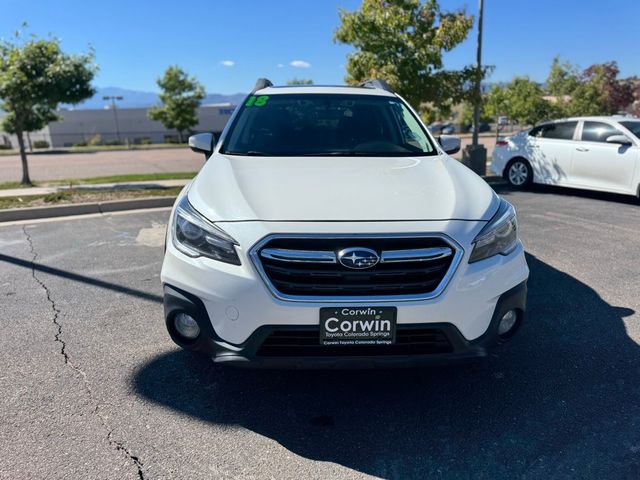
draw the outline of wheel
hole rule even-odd
[[[511,186],[518,189],[522,189],[527,187],[532,183],[533,173],[531,166],[525,159],[518,158],[511,161],[506,169],[506,179]]]

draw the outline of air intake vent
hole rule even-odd
[[[418,355],[451,353],[454,349],[443,331],[437,328],[418,328],[406,326],[407,328],[399,327],[396,336],[396,343],[392,345],[382,345],[326,346],[319,344],[319,331],[300,330],[285,330],[275,331],[266,338],[257,352],[258,356],[271,357],[367,356],[400,355]]]

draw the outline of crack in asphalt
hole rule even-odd
[[[59,316],[61,312],[52,298],[50,290],[41,279],[37,276],[35,268],[32,268],[32,276],[45,292],[46,294],[47,300],[50,304],[53,312],[53,318],[52,320],[57,329],[55,336],[55,342],[60,343],[60,352],[63,356],[65,365],[70,363],[69,357],[66,351],[66,344],[62,337],[62,326],[59,322]],[[38,257],[38,254],[35,249],[32,238],[26,229],[26,226],[23,226],[23,231],[29,245],[31,255],[32,255],[31,263],[34,264]],[[80,370],[75,367],[71,365],[76,370]]]
[[[62,337],[63,331],[62,325],[59,320],[61,312],[52,297],[49,287],[37,276],[35,266],[32,269],[32,277],[40,286],[45,291],[47,300],[51,306],[53,312],[53,316],[52,320],[57,330],[55,336],[55,342],[60,344],[60,352],[64,359],[64,363],[82,377],[83,385],[94,408],[93,412],[99,419],[103,427],[107,432],[106,438],[109,444],[118,451],[123,452],[134,465],[137,469],[138,476],[141,480],[145,479],[142,461],[136,456],[120,441],[113,439],[113,431],[100,411],[100,405],[94,396],[91,386],[86,374],[82,369],[72,362],[67,351],[67,345]],[[32,254],[31,263],[35,265],[38,255],[31,236],[28,232],[25,225],[23,225],[23,232],[29,245],[31,256]]]

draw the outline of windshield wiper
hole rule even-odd
[[[302,153],[298,155],[303,156],[343,156],[347,157],[352,156],[381,156],[392,155],[397,152],[376,152],[354,151],[329,151],[327,152],[322,152]]]
[[[252,150],[248,150],[250,151],[244,152],[227,151],[221,152],[224,154],[243,156],[274,156],[273,154],[259,151]]]
[[[377,152],[355,151],[350,151],[340,152],[332,151],[330,152],[304,153],[298,155],[303,156],[342,156],[346,157],[359,156],[371,156],[375,157],[386,156],[414,156],[415,154],[408,152]]]

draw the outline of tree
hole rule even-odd
[[[506,89],[498,85],[494,85],[485,96],[483,103],[487,116],[497,118],[504,115],[509,116],[509,105],[507,101],[507,96]]]
[[[627,83],[618,80],[619,69],[616,61],[606,63],[593,65],[586,69],[582,74],[581,83],[592,83],[602,94],[600,107],[603,114],[615,114],[632,104],[634,100],[634,96],[633,87]]]
[[[286,82],[289,85],[311,85],[314,83],[312,79],[294,78]]]
[[[459,124],[466,127],[473,124],[474,116],[474,106],[469,102],[463,102],[459,117]],[[492,115],[487,107],[486,98],[485,96],[481,107],[480,118],[480,123],[489,123],[492,119]]]
[[[621,81],[625,84],[629,86],[628,87],[633,94],[634,100],[631,105],[630,111],[634,116],[640,117],[640,78],[634,75]]]
[[[544,93],[541,87],[527,77],[516,77],[504,87],[503,91],[497,90],[499,87],[494,87],[493,100],[506,115],[515,120],[521,125],[532,125],[555,116],[557,107],[543,98]]]
[[[149,110],[148,117],[152,120],[160,121],[168,129],[174,129],[178,131],[179,141],[183,142],[183,134],[198,124],[197,109],[201,101],[205,96],[204,88],[195,77],[191,77],[178,66],[169,66],[163,76],[156,81],[162,92],[159,97],[163,105],[159,107],[154,107]]]
[[[593,65],[580,73],[577,67],[568,62],[561,62],[557,56],[553,61],[546,84],[547,93],[556,97],[556,105],[558,110],[564,114],[573,116],[594,115],[610,115],[623,110],[634,102],[634,88],[632,84],[618,79],[619,70],[616,61]],[[567,102],[563,99],[567,96],[571,97]]]
[[[559,98],[572,94],[579,84],[579,71],[577,66],[575,66],[568,61],[562,62],[557,55],[553,60],[546,82],[546,90],[548,94]]]
[[[495,118],[497,124],[497,117],[503,115],[507,115],[507,108],[505,96],[505,89],[498,85],[493,85],[489,91],[482,98],[481,104],[480,119],[480,123],[489,123]],[[473,104],[468,101],[463,103],[462,109],[460,113],[459,122],[460,126],[468,126],[473,124],[474,108]]]
[[[592,116],[605,115],[608,113],[604,106],[603,92],[594,82],[585,81],[580,83],[572,92],[570,101],[565,106],[565,116]]]
[[[436,108],[468,98],[470,87],[475,79],[475,68],[470,66],[458,71],[444,70],[442,54],[451,50],[465,40],[473,24],[473,17],[466,15],[464,11],[445,12],[440,9],[437,0],[428,0],[424,3],[420,0],[364,0],[359,10],[352,12],[340,10],[339,15],[341,24],[335,32],[334,41],[351,45],[357,50],[348,55],[346,81],[350,84],[356,84],[372,78],[384,79],[414,107],[419,108],[422,103],[431,102]]]
[[[58,39],[39,40],[33,37],[23,42],[19,31],[13,41],[0,41],[0,108],[6,112],[1,125],[2,129],[17,136],[22,167],[22,184],[31,185],[28,163],[23,134],[43,128],[50,122],[59,119],[55,112],[60,103],[75,104],[93,95],[96,91],[90,86],[98,67],[93,62],[93,53],[73,55],[63,53]]]

